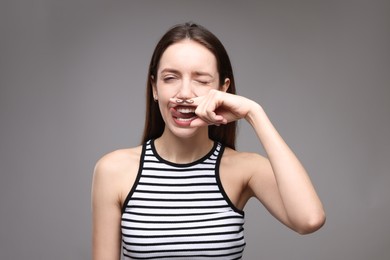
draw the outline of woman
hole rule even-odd
[[[187,23],[173,27],[161,39],[156,47],[150,63],[147,87],[147,113],[142,145],[134,148],[115,151],[101,158],[95,166],[92,195],[93,204],[93,259],[120,259],[121,249],[125,259],[242,259],[245,243],[243,233],[244,214],[243,209],[250,198],[255,197],[284,225],[301,234],[311,233],[320,228],[326,220],[323,207],[304,168],[274,128],[261,106],[254,101],[235,94],[235,83],[229,58],[221,42],[206,29],[198,25]],[[267,154],[267,158],[257,154],[235,151],[236,120],[244,119],[252,126]]]

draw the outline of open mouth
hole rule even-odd
[[[195,107],[175,107],[177,108],[173,109],[172,114],[175,119],[179,121],[186,122],[188,122],[196,118],[197,117],[195,113]]]

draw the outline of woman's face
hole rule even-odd
[[[195,107],[185,103],[180,106],[170,101],[171,98],[184,100],[206,95],[212,89],[220,89],[226,91],[230,80],[226,79],[223,86],[220,86],[219,78],[219,74],[217,70],[217,62],[213,53],[200,44],[194,41],[186,39],[177,43],[173,44],[166,49],[160,60],[153,90],[154,96],[158,99],[160,111],[165,123],[165,130],[169,129],[174,134],[182,137],[194,135],[198,130],[190,127],[191,121],[196,118],[194,113]]]

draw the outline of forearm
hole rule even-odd
[[[266,152],[274,173],[281,198],[289,220],[292,225],[298,232],[305,233],[309,230],[315,229],[322,225],[324,218],[324,214],[321,202],[314,188],[306,171],[298,159],[279,134],[260,105],[253,103],[246,117],[247,121],[252,125]]]

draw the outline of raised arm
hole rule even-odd
[[[252,157],[249,162],[242,165],[251,173],[247,187],[251,190],[251,194],[259,199],[275,217],[294,230],[302,234],[305,234],[313,232],[322,226],[325,220],[325,214],[320,200],[314,188],[306,171],[298,159],[279,134],[260,105],[253,101],[244,97],[234,95],[219,91],[211,91],[208,95],[203,97],[195,98],[195,102],[198,106],[196,110],[199,120],[193,122],[194,126],[205,124],[225,124],[229,122],[244,118],[251,124],[266,152],[268,158],[257,156]]]
[[[263,176],[259,173],[252,178],[249,185],[255,195],[264,201],[270,201],[269,207],[272,207],[272,200],[280,200],[271,194],[278,194],[271,189],[269,199],[266,194],[261,193],[263,179],[268,177],[267,183],[276,190],[276,188],[280,196],[281,204],[279,202],[279,207],[283,206],[285,211],[284,213],[281,208],[270,209],[284,214],[285,220],[290,227],[301,234],[305,234],[313,232],[320,228],[325,221],[325,214],[320,200],[316,192],[306,171],[298,159],[279,134],[272,124],[261,106],[251,101],[250,108],[245,118],[252,125],[266,152],[270,164],[269,173],[263,173]],[[278,207],[278,203],[275,203],[275,207]],[[264,194],[261,198],[259,194]]]

